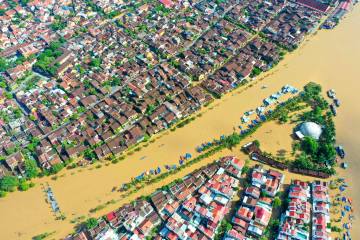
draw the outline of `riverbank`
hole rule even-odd
[[[60,177],[55,181],[49,177],[37,180],[37,186],[26,192],[15,192],[0,201],[0,210],[2,217],[0,221],[1,239],[27,239],[44,232],[57,231],[52,236],[56,239],[64,236],[73,230],[73,225],[69,222],[78,217],[89,216],[89,210],[110,200],[119,198],[120,193],[111,191],[112,187],[117,187],[142,172],[160,165],[178,163],[179,156],[189,152],[196,156],[195,147],[202,143],[224,134],[230,134],[239,123],[242,113],[259,105],[261,100],[287,84],[300,88],[308,82],[313,81],[320,83],[324,89],[334,88],[342,104],[339,110],[339,116],[335,118],[338,142],[344,146],[347,153],[346,161],[350,163],[350,168],[345,172],[340,172],[340,175],[347,175],[348,183],[353,190],[357,188],[355,177],[360,168],[357,147],[360,142],[360,127],[356,123],[360,122],[360,110],[353,107],[355,103],[360,101],[360,97],[357,93],[358,87],[358,76],[360,49],[358,42],[360,35],[360,9],[358,4],[353,12],[348,15],[337,28],[331,31],[322,31],[311,37],[299,49],[288,55],[279,65],[269,72],[261,75],[258,83],[246,89],[241,88],[214,102],[199,118],[185,126],[173,132],[168,131],[158,140],[115,165],[104,166],[100,168],[92,167],[61,172],[67,176]],[[261,140],[264,151],[275,152],[284,145],[281,140],[286,136],[285,130],[269,123],[269,129],[265,124],[254,136]],[[46,204],[40,183],[49,182],[61,209],[68,218],[64,221],[56,221],[50,210],[50,206]],[[189,168],[176,175],[174,179],[182,176],[222,155],[231,154],[228,150],[224,151]],[[158,187],[171,181],[171,178],[161,183],[153,185],[130,197],[133,198],[150,193]],[[93,216],[99,216],[121,205],[122,200],[97,212]],[[359,210],[360,202],[360,191],[354,191],[350,193],[354,201],[354,207]],[[359,230],[353,229],[353,239],[360,239]],[[267,89],[262,89],[261,85],[267,85]],[[356,211],[357,219],[360,217]],[[354,224],[360,224],[358,220]],[[272,131],[272,135],[267,132]]]

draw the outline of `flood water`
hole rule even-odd
[[[104,166],[98,169],[94,167],[61,172],[59,175],[66,174],[55,181],[48,178],[36,180],[36,187],[26,192],[15,192],[0,200],[0,239],[28,239],[40,233],[56,231],[53,237],[57,239],[73,231],[73,225],[69,222],[77,217],[83,216],[87,217],[90,209],[112,199],[119,199],[119,193],[110,191],[113,187],[118,186],[146,170],[167,164],[178,163],[179,156],[189,152],[195,155],[195,146],[224,134],[230,134],[239,123],[242,113],[260,105],[263,99],[287,84],[300,88],[310,81],[319,82],[325,90],[334,88],[341,103],[336,119],[337,137],[339,144],[343,145],[347,154],[346,160],[350,167],[345,173],[352,190],[351,195],[355,203],[355,207],[360,208],[360,184],[357,175],[360,171],[359,155],[360,135],[360,70],[360,4],[341,22],[336,29],[329,31],[321,31],[310,37],[299,49],[285,57],[283,61],[260,81],[247,89],[239,89],[216,102],[209,108],[205,109],[202,115],[190,124],[173,132],[168,131],[153,143],[128,157],[121,162],[115,165]],[[47,182],[50,184],[61,209],[67,217],[65,221],[56,221],[51,212],[50,207],[45,201],[45,197],[40,185]],[[271,132],[281,139],[283,131],[279,130],[274,126]],[[353,239],[360,239],[359,227],[353,230]],[[120,202],[115,205],[109,206],[110,210],[116,208]],[[360,217],[356,211],[358,227]],[[267,89],[262,89],[261,85],[267,85]],[[106,209],[96,214],[100,216]]]

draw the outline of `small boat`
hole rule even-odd
[[[327,94],[329,98],[335,98],[336,96],[335,90],[333,89],[331,89],[327,91]]]
[[[246,123],[251,119],[249,118],[245,116],[244,115],[241,119],[242,123]]]
[[[333,115],[336,116],[337,114],[336,106],[333,104],[331,104],[330,107],[330,109]]]
[[[340,166],[344,169],[346,169],[350,166],[346,163],[341,163],[341,165]],[[343,187],[345,187],[344,185]]]
[[[185,160],[187,160],[193,157],[192,156],[190,153],[186,153],[184,157],[185,157]]]
[[[343,159],[345,156],[345,152],[342,146],[337,146],[336,149],[337,154]]]
[[[245,116],[249,116],[253,114],[254,113],[256,112],[253,110],[248,110],[250,111],[245,112]]]
[[[340,102],[339,99],[335,98],[334,101],[334,105],[335,103],[336,107],[339,107],[340,106]]]

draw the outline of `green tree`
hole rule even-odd
[[[282,123],[284,123],[288,122],[289,118],[287,111],[282,111],[280,114],[279,118],[279,122]]]
[[[61,42],[57,41],[54,41],[49,44],[49,49],[53,51],[54,51],[58,50],[61,46],[62,45]]]
[[[5,197],[7,193],[4,191],[0,190],[0,198],[1,198]]]
[[[92,160],[96,158],[96,156],[93,150],[91,149],[86,149],[84,152],[84,157],[87,159]]]
[[[17,109],[14,109],[13,113],[14,113],[15,118],[18,119],[22,116],[22,112],[19,108],[15,108]]]
[[[21,179],[19,182],[18,190],[19,189],[21,191],[27,191],[30,187],[30,185],[25,179]]]
[[[29,2],[31,0],[19,0],[19,2],[22,6],[26,6]]]
[[[314,165],[313,164],[310,160],[306,154],[302,153],[301,155],[297,156],[294,162],[293,161],[293,166],[298,168],[307,169],[314,169]]]
[[[275,197],[273,201],[273,207],[276,208],[280,207],[282,204],[282,202],[280,198],[279,197]]]
[[[4,96],[8,99],[12,99],[13,97],[13,95],[9,92],[5,92],[7,91],[3,92],[3,96]]]
[[[35,119],[37,118],[33,115],[29,115],[29,119],[33,121],[37,120]]]
[[[256,67],[254,67],[254,69],[252,71],[251,76],[254,77],[259,75],[262,71],[260,68]]]
[[[240,136],[236,133],[234,133],[230,135],[226,137],[225,136],[224,143],[225,147],[229,148],[227,149],[232,149],[234,147],[238,144],[239,144],[240,140]]]
[[[30,179],[38,176],[39,172],[40,172],[38,167],[36,161],[32,159],[26,159],[25,162],[25,171],[27,178],[31,178]]]
[[[303,140],[301,144],[302,149],[308,154],[312,155],[313,157],[316,154],[319,148],[319,144],[318,143],[314,138],[307,136],[303,139]]]
[[[85,227],[89,230],[97,226],[98,222],[96,218],[89,218],[85,223]]]
[[[5,59],[1,57],[0,58],[0,72],[2,72],[6,71],[9,67],[8,63],[7,63],[6,59]]]
[[[255,140],[253,141],[255,145],[259,148],[260,148],[260,144],[259,140]]]
[[[319,156],[323,156],[326,160],[331,160],[335,158],[336,152],[334,146],[332,144],[324,143],[326,144],[321,144],[319,148]]]
[[[17,177],[13,176],[6,176],[0,180],[0,190],[10,192],[14,191],[19,184],[19,181]]]
[[[101,59],[99,58],[92,58],[90,64],[89,65],[93,67],[97,67],[96,68],[100,67],[101,63]]]
[[[305,92],[313,96],[315,95],[319,95],[320,94],[322,90],[321,85],[311,82],[307,84],[304,88]]]
[[[59,163],[55,164],[51,167],[50,172],[50,173],[55,174],[59,172],[64,168],[64,164],[62,163]]]
[[[156,108],[156,106],[152,104],[150,104],[149,106],[148,104],[146,111],[144,112],[148,115],[152,114],[155,110]]]
[[[6,82],[4,81],[0,81],[0,88],[1,88],[5,89],[7,86]]]
[[[30,142],[27,146],[27,149],[31,152],[35,152],[37,146],[40,142],[39,138],[35,137],[34,137],[32,138],[31,138]],[[30,115],[31,118],[34,115]],[[32,120],[34,119],[29,118]]]
[[[111,82],[110,85],[113,86],[119,86],[121,83],[121,79],[118,77],[115,76],[111,78]]]

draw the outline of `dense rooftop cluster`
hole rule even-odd
[[[290,239],[294,238],[300,240],[309,238],[318,240],[323,239],[331,239],[330,235],[331,231],[329,227],[330,221],[330,208],[329,183],[316,180],[310,184],[309,183],[297,180],[293,180],[290,186],[288,198],[289,198],[288,208],[285,213],[282,213],[279,234],[277,239]],[[313,226],[310,229],[309,226]]]
[[[264,32],[267,37],[290,49],[295,48],[303,39],[307,33],[316,27],[322,15],[320,12],[312,11],[307,11],[307,8],[303,6],[299,7],[298,5],[288,5],[264,28]]]
[[[306,33],[312,31],[324,13],[321,9],[310,8],[292,1],[220,1],[206,0],[172,1],[168,0],[126,1],[94,1],[15,0],[0,2],[0,121],[1,149],[0,179],[6,175],[28,175],[29,161],[35,162],[45,171],[58,169],[79,157],[84,165],[90,161],[118,154],[137,143],[185,118],[212,100],[238,86],[245,79],[267,70],[278,63],[286,49],[291,49],[300,43]]]
[[[330,227],[330,208],[331,202],[329,192],[329,185],[327,182],[315,181],[311,184],[312,188],[312,209],[313,213],[312,218],[312,233],[313,239],[329,239],[331,231]]]
[[[250,185],[244,189],[243,194],[240,204],[232,218],[231,222],[233,227],[225,234],[225,239],[245,239],[246,237],[250,237],[258,238],[265,234],[265,231],[271,219],[274,198],[281,189],[285,176],[279,172],[272,170],[265,170],[260,166],[258,166],[253,169],[250,177],[251,181]]]
[[[290,186],[288,198],[289,198],[288,208],[281,218],[280,230],[279,234],[278,239],[288,239],[294,236],[297,239],[309,239],[310,234],[309,231],[309,224],[311,220],[311,211],[310,196],[311,198],[310,185],[306,182],[300,181],[295,179]]]
[[[259,239],[270,236],[277,239],[295,239],[299,240],[314,239],[330,239],[330,202],[328,183],[317,180],[311,183],[293,179],[289,187],[284,184],[285,174],[272,169],[267,170],[260,165],[256,165],[249,171],[244,161],[232,156],[226,156],[217,161],[165,186],[148,196],[140,198],[129,204],[124,205],[118,209],[107,214],[101,218],[88,220],[85,224],[86,228],[72,236],[68,237],[68,240],[109,239],[201,239],[205,240],[212,239],[238,240],[253,239]],[[241,198],[234,204],[233,197],[238,194]],[[240,181],[246,182],[241,186]]]
[[[95,225],[89,229],[79,233],[69,239],[105,239],[104,236],[114,236],[107,239],[143,239],[148,236],[152,236],[155,239],[213,239],[222,220],[229,211],[231,200],[236,193],[239,186],[239,180],[244,163],[243,161],[231,156],[223,158],[217,162],[204,167],[169,185],[155,192],[145,199],[139,199],[132,203],[125,205],[117,210],[108,214],[98,221]]]

